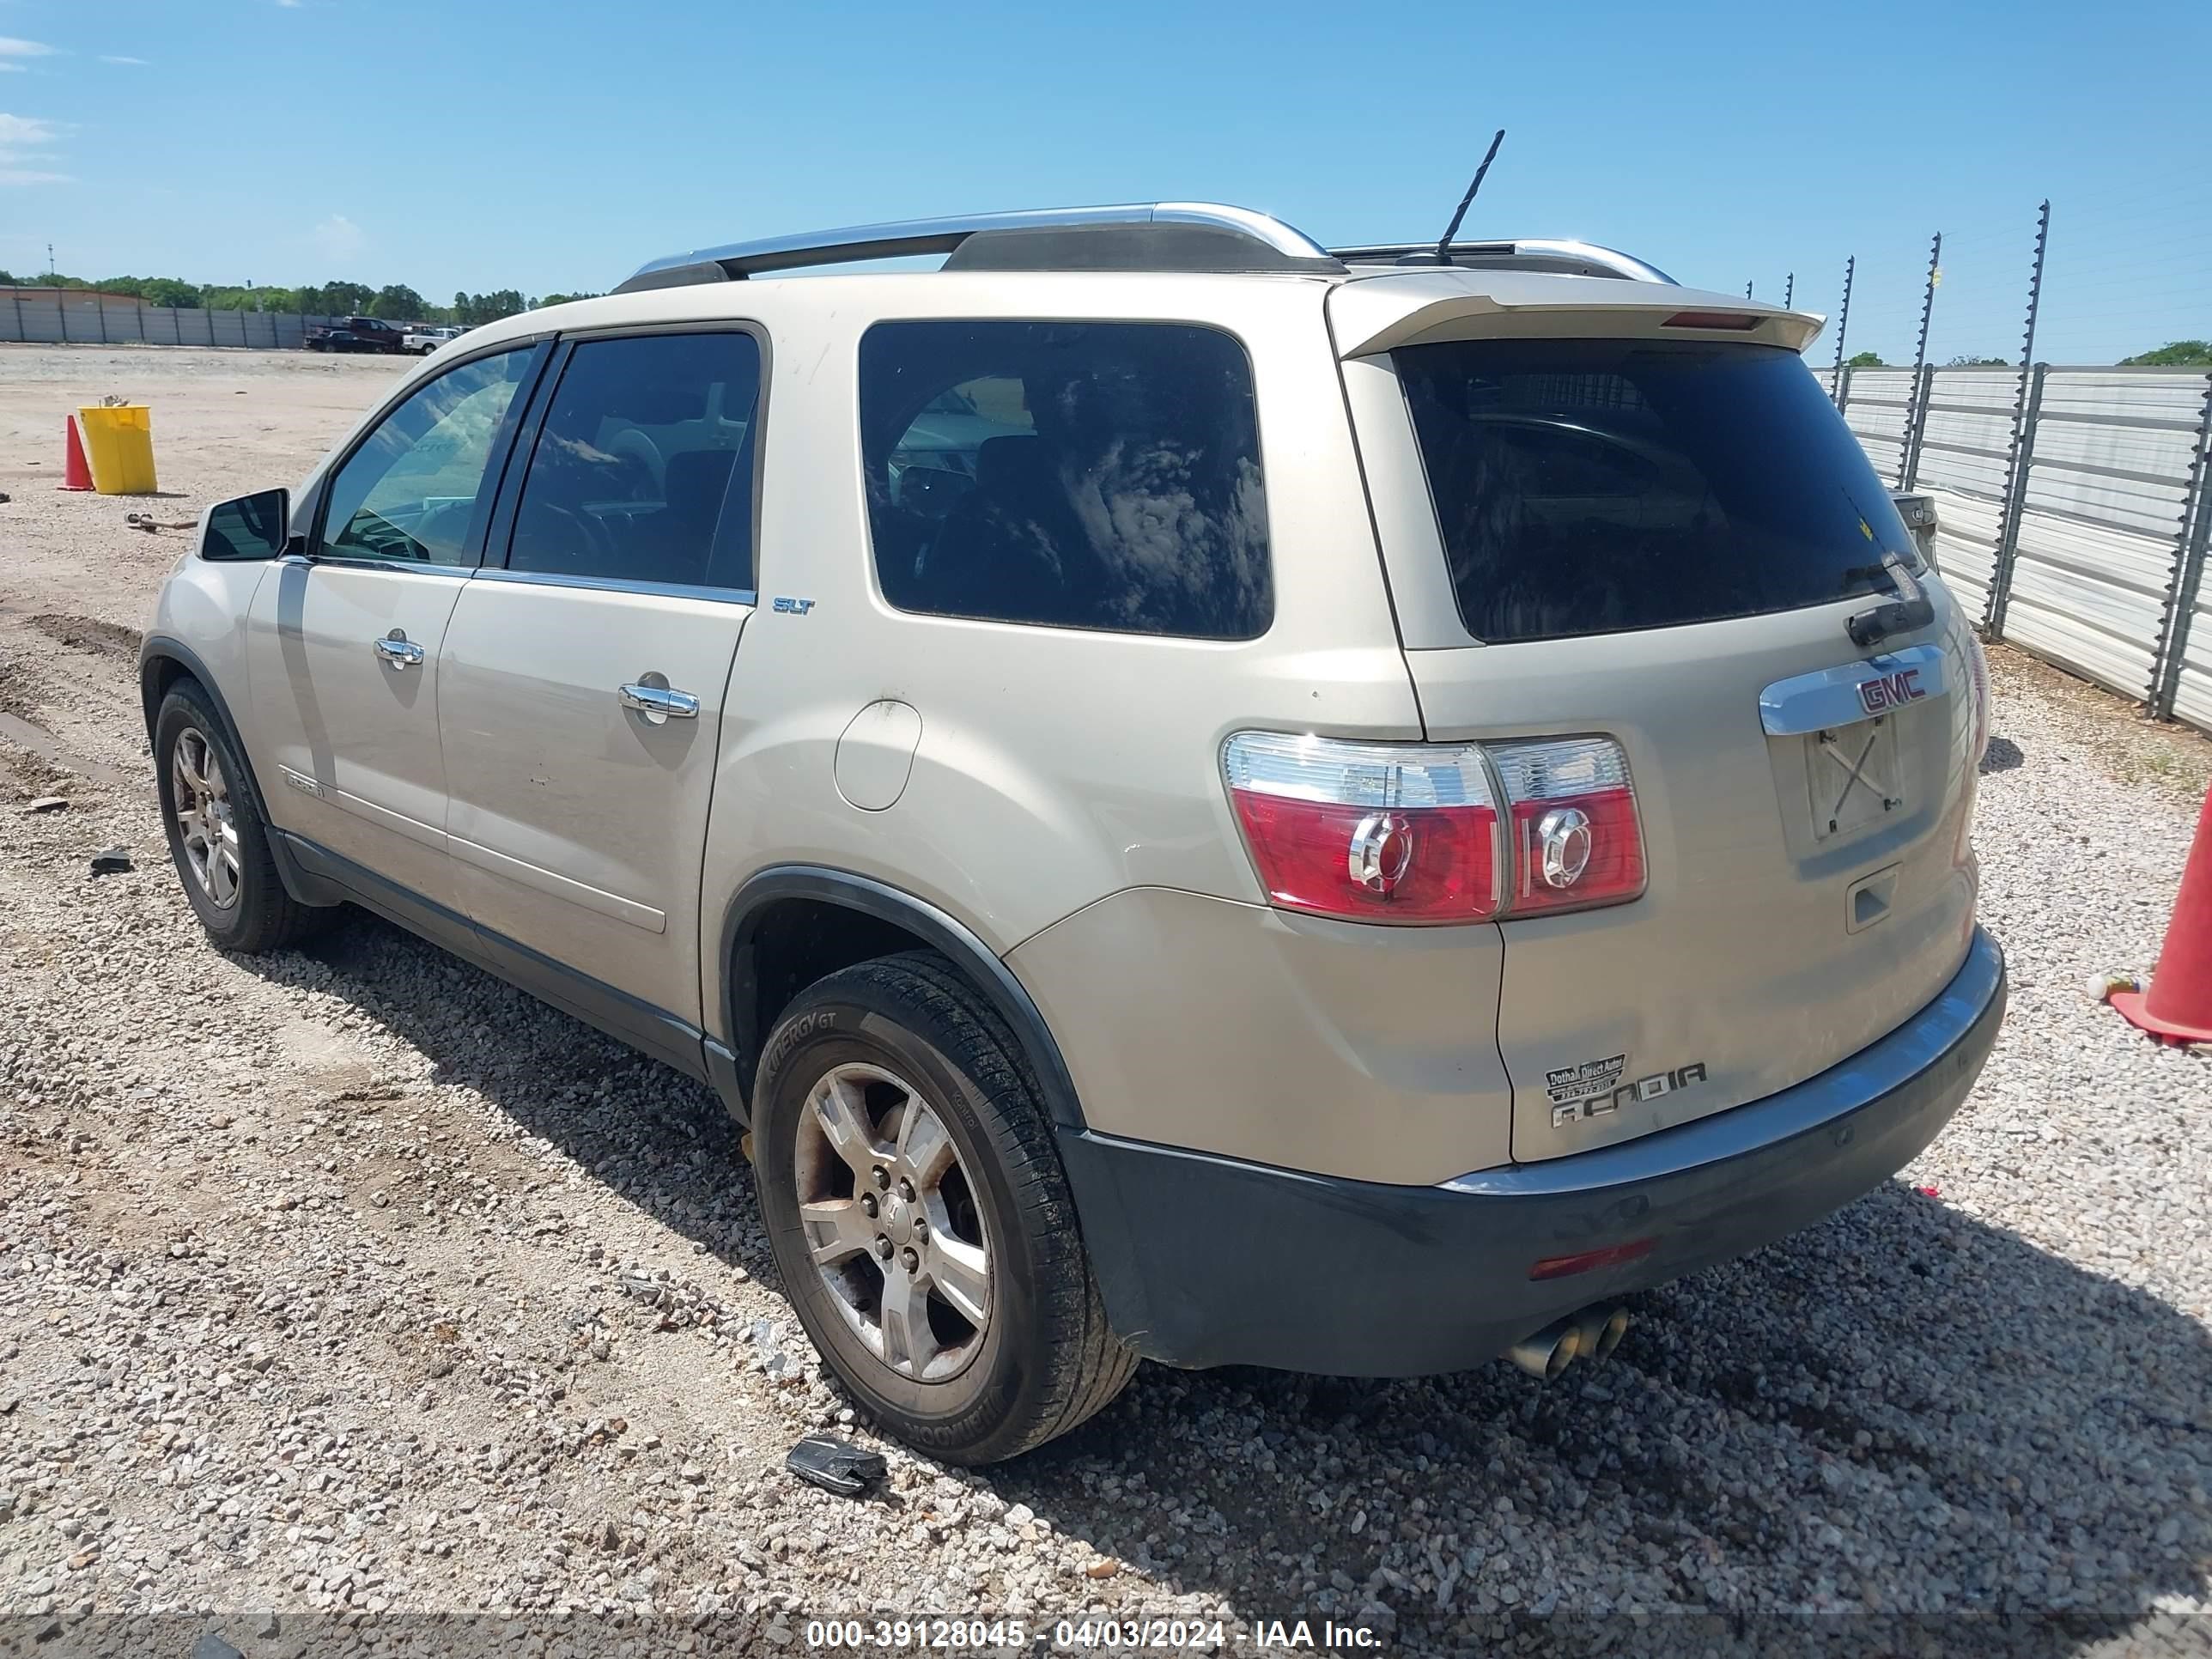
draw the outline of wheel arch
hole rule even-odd
[[[288,839],[270,814],[249,751],[227,702],[204,660],[187,645],[167,635],[149,635],[142,645],[139,663],[141,702],[150,750],[154,751],[160,710],[168,694],[183,680],[191,680],[205,699],[232,753],[238,757],[243,783],[255,811],[267,829],[271,854],[284,887],[293,898],[305,904],[326,906],[340,901],[325,884],[301,872],[293,856]],[[157,778],[161,760],[156,750],[153,756]]]
[[[1011,1029],[1028,1060],[1054,1125],[1079,1130],[1085,1126],[1070,1072],[1040,1010],[1007,965],[966,925],[941,908],[871,878],[823,866],[790,865],[760,871],[742,884],[726,908],[719,955],[720,985],[716,1001],[730,1037],[737,1076],[748,1103],[764,1039],[776,1013],[803,985],[789,984],[773,956],[786,946],[781,928],[833,917],[841,926],[823,957],[825,973],[871,957],[920,945],[941,955],[987,999]]]

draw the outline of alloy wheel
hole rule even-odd
[[[943,1382],[962,1371],[981,1348],[991,1316],[992,1263],[971,1182],[942,1118],[913,1085],[879,1066],[854,1062],[832,1067],[809,1090],[793,1152],[800,1218],[809,1255],[848,1326],[872,1354],[901,1376],[924,1382]]]
[[[240,842],[226,778],[217,755],[204,733],[194,726],[179,732],[172,752],[172,807],[189,870],[199,888],[216,906],[227,909],[237,905],[243,885]]]

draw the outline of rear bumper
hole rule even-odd
[[[1246,1364],[1340,1375],[1411,1376],[1480,1364],[1563,1314],[1737,1256],[1813,1223],[1881,1183],[1929,1145],[1967,1096],[1993,1045],[2007,999],[2003,957],[1995,941],[1978,929],[1965,963],[1942,993],[1903,1025],[1856,1055],[1796,1087],[1692,1123],[1588,1153],[1472,1174],[1434,1187],[1404,1187],[1322,1177],[1063,1128],[1060,1144],[1113,1328],[1148,1357],[1187,1368]],[[1632,1263],[1532,1282],[1534,1261],[1647,1240],[1651,1250]]]

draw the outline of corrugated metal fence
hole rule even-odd
[[[1816,371],[1883,477],[1934,496],[1940,520],[1938,555],[1946,581],[1991,639],[2007,640],[2147,705],[2152,713],[2212,730],[2212,586],[2204,578],[2212,517],[2212,371],[2039,365],[2028,373],[1984,368],[1861,369]]]
[[[118,343],[270,348],[301,347],[307,327],[333,319],[291,313],[159,307],[88,290],[64,289],[0,289],[0,342],[112,344]]]

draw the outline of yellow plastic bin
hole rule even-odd
[[[80,408],[80,428],[97,492],[110,495],[150,495],[157,492],[149,406],[125,404]]]

